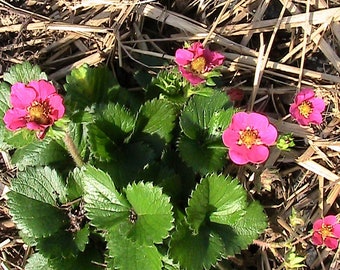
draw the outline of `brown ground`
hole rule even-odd
[[[338,1],[314,0],[298,1],[286,0],[225,0],[175,0],[153,1],[122,0],[44,1],[0,0],[0,77],[11,65],[25,61],[40,65],[50,78],[62,85],[71,69],[86,63],[92,65],[104,64],[112,68],[119,82],[129,89],[138,90],[136,83],[130,79],[135,71],[162,68],[163,59],[172,60],[176,49],[182,46],[184,41],[200,40],[214,49],[224,53],[226,57],[223,72],[223,78],[226,89],[237,86],[246,91],[246,106],[267,113],[282,133],[294,132],[297,146],[290,152],[274,152],[264,167],[269,168],[260,175],[253,165],[238,171],[239,178],[249,192],[265,206],[270,222],[268,229],[249,249],[231,260],[235,269],[340,269],[339,250],[315,249],[310,240],[312,223],[323,215],[339,213],[340,116],[339,109],[340,61],[339,57],[340,43],[340,5]],[[327,102],[324,124],[311,128],[301,128],[288,117],[287,109],[294,93],[302,86],[313,87]],[[5,196],[1,196],[0,205],[0,269],[24,269],[25,261],[32,250],[22,243],[8,213]],[[294,249],[297,256],[306,257],[305,267],[291,268],[288,254]],[[11,177],[11,170],[2,158],[1,163],[1,179],[5,185]],[[253,178],[261,180],[259,184],[254,184]],[[229,269],[221,263],[218,269]],[[291,218],[295,211],[297,218]]]

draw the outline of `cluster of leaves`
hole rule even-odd
[[[26,269],[67,269],[151,269],[208,269],[220,259],[234,254],[247,247],[267,225],[262,207],[256,202],[248,200],[246,192],[237,180],[222,174],[227,150],[221,140],[221,134],[229,124],[234,110],[227,96],[220,90],[206,87],[194,89],[189,87],[176,72],[166,76],[162,73],[145,85],[143,93],[133,93],[122,88],[112,76],[109,70],[103,67],[91,68],[86,65],[72,71],[66,79],[64,99],[68,117],[58,122],[49,131],[45,139],[39,141],[27,129],[12,134],[1,125],[0,148],[13,151],[13,163],[19,168],[18,177],[13,180],[9,198],[10,211],[26,243],[35,247],[36,251],[30,259]],[[47,78],[40,70],[26,63],[13,67],[4,77],[5,81],[0,84],[0,115],[4,115],[9,106],[10,84]],[[65,140],[70,140],[85,165],[77,168],[69,154],[69,145]]]

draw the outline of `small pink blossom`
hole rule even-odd
[[[38,138],[43,139],[49,127],[53,125],[54,122],[63,117],[65,110],[62,97],[57,93],[55,87],[50,83],[44,80],[40,80],[38,81],[32,81],[28,84],[20,83],[16,83],[11,87],[10,102],[13,107],[5,113],[4,120],[7,129],[14,131],[25,127],[28,129],[37,131]]]
[[[318,245],[324,245],[331,249],[336,249],[338,246],[338,244],[340,236],[340,226],[339,222],[336,217],[337,216],[331,215],[330,215],[320,219],[316,220],[313,225],[313,231],[312,240],[313,244]]]
[[[296,96],[294,102],[290,107],[290,113],[293,118],[301,125],[305,126],[311,124],[309,123],[316,124],[320,124],[322,121],[322,117],[321,113],[325,110],[325,103],[323,99],[315,97],[315,94],[313,90],[309,88],[305,88],[300,91]]]
[[[272,145],[275,143],[277,136],[277,129],[271,124],[270,124],[267,117],[258,113],[237,112],[232,118],[230,126],[222,133],[222,139],[225,146],[229,147],[229,155],[231,160],[238,165],[243,165],[249,162],[254,163],[263,163],[269,157],[269,150],[268,146]]]
[[[186,78],[191,84],[196,85],[201,83],[205,81],[207,73],[211,71],[214,67],[222,65],[225,57],[221,54],[204,48],[200,41],[192,44],[189,48],[183,49],[177,49],[175,56],[175,61],[178,65],[182,76]]]

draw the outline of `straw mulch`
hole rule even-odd
[[[282,133],[293,132],[296,139],[296,147],[291,152],[280,152],[275,149],[263,169],[259,170],[256,166],[249,166],[239,169],[232,166],[228,169],[237,175],[250,194],[265,206],[270,222],[268,229],[248,250],[230,260],[236,269],[290,269],[288,255],[294,248],[297,256],[306,257],[305,266],[298,269],[340,269],[339,250],[316,249],[310,242],[310,232],[312,223],[323,215],[339,213],[340,115],[339,111],[340,59],[340,2],[333,0],[271,0],[185,0],[161,1],[113,0],[53,1],[20,0],[4,1],[0,0],[0,77],[11,65],[25,61],[40,65],[50,78],[61,85],[72,68],[78,67],[85,63],[95,66],[101,64],[108,65],[122,85],[131,90],[139,90],[138,86],[131,78],[133,73],[141,69],[154,72],[162,68],[166,59],[171,62],[176,49],[183,46],[184,42],[201,41],[212,49],[223,52],[226,58],[223,69],[224,88],[238,87],[246,92],[245,108],[266,113]],[[0,209],[0,227],[1,269],[24,269],[25,262],[31,251],[20,239],[8,213],[5,196],[1,196]],[[297,90],[306,86],[314,88],[319,96],[323,97],[328,105],[323,124],[316,127],[303,128],[292,121],[288,114],[288,108]],[[4,152],[1,162],[1,192],[11,175],[12,170],[6,161],[9,156]],[[221,262],[218,269],[228,269]]]

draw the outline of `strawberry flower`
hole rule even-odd
[[[185,77],[192,85],[196,85],[201,83],[205,81],[207,77],[207,73],[209,73],[214,67],[222,65],[225,57],[221,54],[204,48],[200,41],[192,44],[189,48],[185,49],[177,49],[175,56],[175,61],[178,65],[180,71],[183,77]]]
[[[269,157],[269,150],[268,146],[272,145],[275,143],[277,136],[277,129],[271,124],[270,124],[267,117],[258,113],[237,112],[232,118],[230,126],[222,133],[222,139],[225,146],[229,147],[229,155],[231,160],[238,165],[243,165],[249,162],[254,163],[263,163]]]
[[[335,215],[330,215],[320,219],[316,220],[313,225],[313,231],[312,240],[313,244],[318,245],[324,245],[331,249],[335,249],[337,248],[340,236],[340,225]]]
[[[293,118],[301,125],[305,126],[311,124],[309,123],[316,124],[320,124],[322,121],[322,117],[321,113],[325,110],[325,102],[320,98],[315,97],[315,94],[313,90],[309,88],[305,88],[300,91],[296,96],[294,102],[290,107],[290,113]]]
[[[38,139],[43,139],[49,127],[53,125],[54,122],[63,117],[65,110],[62,97],[57,93],[55,87],[50,83],[43,80],[32,81],[28,84],[20,83],[16,83],[11,87],[10,102],[13,107],[5,113],[4,120],[7,130],[15,131],[25,127],[30,130],[36,130]]]

